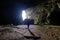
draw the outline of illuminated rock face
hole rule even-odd
[[[46,20],[47,15],[48,15],[45,9],[43,9],[45,8],[39,5],[35,6],[34,8],[30,8],[26,10],[26,12],[29,18],[30,16],[30,19],[34,19],[34,24],[37,24],[38,20],[42,20],[40,19],[45,18]]]
[[[41,24],[41,23],[46,24],[50,24],[50,19],[52,22],[51,17],[49,20],[49,18],[51,15],[51,14],[54,10],[54,8],[55,10],[57,5],[58,5],[57,2],[58,4],[57,0],[49,0],[48,2],[39,4],[31,8],[26,9],[26,12],[29,17],[27,18],[34,19],[34,24],[38,24],[36,23]],[[58,6],[58,7],[59,7],[60,6]]]
[[[59,8],[60,8],[60,3],[57,3]]]

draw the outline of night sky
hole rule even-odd
[[[36,5],[38,4],[36,1],[32,0],[13,0],[15,1],[11,0],[4,0],[6,1],[3,0],[1,1],[0,2],[1,6],[0,7],[1,8],[0,11],[0,24],[13,24],[11,23],[16,24],[21,24],[22,23],[22,19],[21,14],[22,10],[23,10]]]

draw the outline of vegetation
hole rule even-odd
[[[59,6],[58,4],[59,4],[59,1],[56,0],[48,0],[48,1],[44,1],[45,2],[41,1],[41,4],[39,0],[35,0],[38,5],[37,5],[31,8],[26,9],[26,12],[27,14],[30,14],[31,18],[33,18],[35,22],[35,24],[49,24],[50,23],[50,20],[49,17],[51,15],[51,12],[53,12],[57,8],[57,6]],[[38,1],[39,1],[39,2]],[[59,8],[59,7],[58,8]]]

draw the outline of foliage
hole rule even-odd
[[[49,17],[51,13],[52,11],[53,13],[53,11],[56,7],[58,2],[56,1],[58,0],[50,0],[43,2],[43,1],[39,4],[34,7],[26,9],[27,13],[30,14],[31,14],[31,18],[33,18],[35,22],[35,24],[49,24],[50,22],[49,21]],[[37,2],[40,0],[35,0]]]

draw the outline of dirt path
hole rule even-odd
[[[27,25],[18,25],[18,26],[12,26],[12,27],[0,27],[0,38],[1,40],[34,40],[34,39],[28,39],[23,36],[30,36],[30,37],[34,35],[34,36],[36,36],[36,37],[40,37],[40,39],[37,40],[60,40],[60,30],[54,28],[52,28],[48,26],[45,26],[45,25],[44,26],[38,26],[38,25],[30,25],[30,27],[29,27],[30,31],[27,29]],[[31,33],[30,32],[31,31]],[[31,34],[32,33],[32,34]]]

